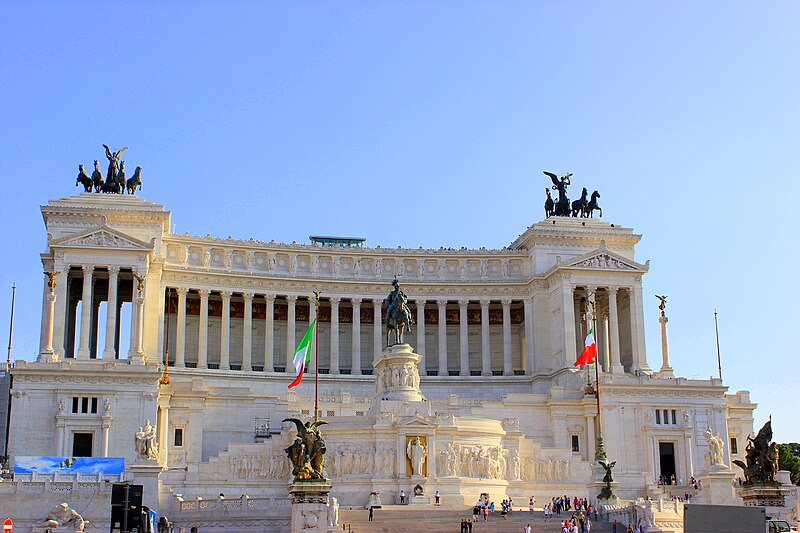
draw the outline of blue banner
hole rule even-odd
[[[124,473],[124,458],[92,457],[70,457],[48,456],[16,456],[14,464],[14,470],[16,474],[38,473],[47,474],[57,473],[72,474],[97,474],[118,475]]]

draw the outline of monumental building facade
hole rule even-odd
[[[326,470],[341,505],[366,505],[371,492],[379,492],[385,505],[420,482],[429,495],[438,489],[447,503],[469,504],[486,491],[497,501],[508,496],[523,501],[567,494],[595,497],[593,465],[599,430],[622,498],[646,496],[661,475],[685,484],[702,469],[708,428],[725,442],[725,462],[743,457],[755,407],[746,391],[731,393],[719,379],[695,380],[676,376],[669,362],[664,319],[663,354],[646,355],[642,279],[650,266],[634,256],[640,237],[630,228],[590,218],[551,217],[532,225],[504,249],[370,249],[360,240],[316,238],[309,244],[288,244],[171,233],[171,213],[161,205],[132,196],[83,194],[42,205],[46,235],[40,352],[35,362],[18,361],[14,364],[9,453],[13,456],[124,456],[132,478],[145,479],[145,501],[172,516],[193,512],[220,493],[263,499],[277,515],[288,511],[286,487],[291,471],[284,449],[292,442],[294,429],[283,418],[310,419],[314,413],[313,374],[319,372],[319,414],[327,443]],[[414,324],[404,339],[415,356],[402,364],[378,364],[387,346],[384,299],[395,276],[408,298]],[[293,352],[311,320],[318,320],[319,365],[313,362],[300,386],[286,390],[294,377]],[[590,327],[594,327],[599,362],[600,418],[594,392],[587,389],[587,368],[574,366]],[[133,440],[149,419],[157,431],[158,459],[138,458]],[[409,443],[425,448],[419,473],[411,462]],[[321,293],[318,313],[313,290]]]

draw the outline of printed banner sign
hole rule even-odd
[[[92,457],[70,457],[48,456],[16,456],[14,470],[16,474],[38,473],[45,474],[59,473],[70,474],[99,474],[118,475],[124,473],[124,458]]]

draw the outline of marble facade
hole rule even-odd
[[[62,272],[52,293],[44,276],[40,354],[36,362],[15,362],[10,455],[73,455],[77,434],[90,434],[92,455],[121,456],[135,466],[134,434],[150,419],[158,431],[157,493],[146,496],[153,507],[177,517],[200,499],[215,499],[219,493],[288,501],[289,466],[283,449],[291,443],[293,429],[280,425],[284,417],[313,417],[313,379],[288,392],[293,350],[311,320],[319,319],[320,416],[331,424],[324,427],[332,492],[342,505],[365,505],[373,490],[389,505],[402,488],[409,495],[414,486],[406,452],[408,438],[422,437],[427,448],[424,470],[426,495],[439,489],[445,502],[463,504],[488,491],[495,500],[571,494],[593,496],[592,463],[598,426],[595,396],[585,394],[586,372],[572,366],[584,343],[588,298],[596,303],[603,435],[607,454],[613,460],[621,498],[643,497],[665,467],[685,481],[702,470],[708,427],[724,441],[724,463],[743,455],[755,407],[746,391],[731,393],[719,379],[697,380],[675,377],[666,354],[660,372],[649,368],[646,355],[642,279],[650,266],[635,259],[634,248],[641,238],[632,229],[594,219],[550,218],[529,227],[505,249],[392,249],[291,244],[171,234],[171,214],[163,206],[137,197],[85,194],[51,201],[42,208],[48,244],[41,256],[45,272]],[[416,325],[405,337],[415,357],[394,364],[385,352],[381,305],[396,274],[408,298]],[[158,385],[167,345],[170,385]],[[319,318],[312,304],[314,289],[322,292]]]

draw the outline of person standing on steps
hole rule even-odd
[[[405,504],[405,495],[404,490],[401,490],[399,495],[400,499],[400,504]]]
[[[439,490],[436,490],[435,493],[435,504],[438,505],[440,504],[440,494]]]
[[[373,508],[371,505],[369,508],[369,514],[368,521],[373,521]]]

